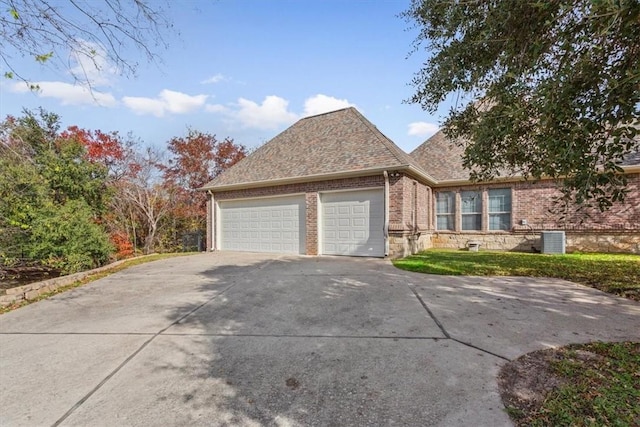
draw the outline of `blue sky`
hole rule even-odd
[[[19,115],[23,108],[33,109],[41,106],[62,116],[63,124],[135,135],[147,144],[163,146],[172,137],[186,134],[187,127],[215,134],[220,139],[228,136],[249,147],[254,147],[267,141],[302,117],[353,105],[405,151],[411,151],[434,132],[451,105],[451,99],[444,102],[437,113],[429,114],[418,106],[402,103],[414,92],[409,83],[426,58],[425,50],[409,55],[416,32],[398,14],[408,7],[408,1],[230,1],[232,0],[172,2],[168,11],[179,35],[168,35],[169,49],[158,51],[162,61],[159,65],[146,63],[142,58],[135,77],[120,77],[105,61],[100,72],[90,73],[94,83],[94,96],[82,88],[73,86],[73,80],[67,71],[50,69],[36,64],[32,59],[14,56],[16,66],[25,77],[40,84],[40,93],[29,92],[18,82],[5,79],[1,82],[0,115]]]

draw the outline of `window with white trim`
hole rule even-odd
[[[512,197],[510,188],[504,188],[502,189],[492,189],[488,190],[488,229],[492,231],[507,230],[511,228]]]
[[[479,231],[482,227],[482,193],[478,191],[461,191],[461,229],[464,231]]]
[[[436,195],[436,230],[449,230],[453,231],[455,228],[455,192],[438,192]]]

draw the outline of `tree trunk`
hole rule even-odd
[[[152,253],[153,253],[155,244],[155,239],[156,231],[157,227],[153,223],[150,227],[149,233],[145,239],[144,252],[145,255]]]

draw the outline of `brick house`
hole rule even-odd
[[[207,247],[211,250],[229,250],[292,253],[312,255],[402,256],[432,247],[464,248],[471,239],[489,249],[528,250],[539,246],[540,230],[565,230],[567,234],[567,249],[640,252],[640,158],[631,158],[623,167],[628,174],[630,191],[627,202],[603,214],[593,212],[589,220],[579,223],[575,210],[562,217],[550,212],[553,197],[559,193],[553,181],[530,182],[515,177],[484,184],[471,183],[461,163],[461,148],[448,141],[440,131],[410,154],[405,153],[354,108],[340,110],[302,119],[259,148],[253,153],[203,187],[210,195],[207,237]]]

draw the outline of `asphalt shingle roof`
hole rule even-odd
[[[462,162],[462,156],[464,152],[463,146],[446,137],[442,131],[438,132],[409,154],[415,162],[416,161],[421,168],[438,181],[451,181],[468,180],[470,176],[469,170],[464,168]],[[620,166],[631,166],[640,165],[640,152],[636,152],[625,156],[625,158],[620,164]],[[503,176],[509,176],[508,171],[502,171]]]
[[[463,147],[446,137],[442,131],[439,131],[409,154],[415,162],[416,161],[421,168],[429,173],[429,175],[439,181],[456,180],[468,180],[470,175],[468,170],[464,169],[462,163]]]
[[[374,169],[394,169],[411,168],[421,174],[438,182],[469,180],[470,173],[462,165],[463,147],[445,136],[440,130],[408,155],[383,134],[353,107],[344,109],[309,117],[303,118],[262,146],[250,155],[205,185],[203,189],[214,189],[220,187],[265,183],[282,180],[304,181],[306,177],[352,173]],[[621,166],[640,165],[640,152],[628,156]]]
[[[416,162],[382,133],[353,107],[301,119],[290,127],[259,148],[254,152],[207,184],[203,188],[214,188],[222,186],[237,185],[317,175],[343,173],[378,168],[395,168],[411,166],[419,169]]]

